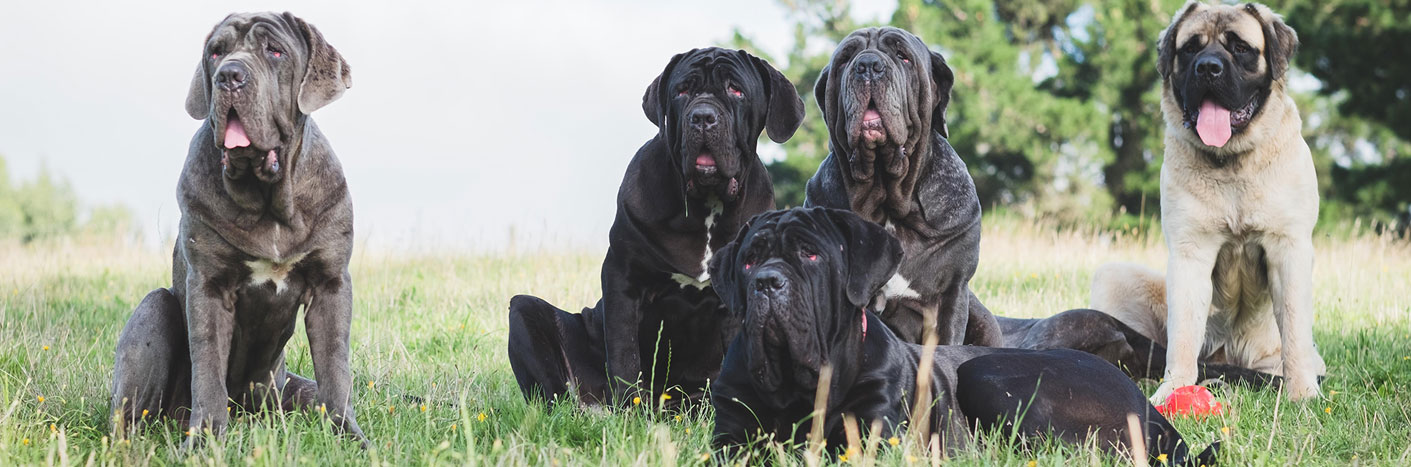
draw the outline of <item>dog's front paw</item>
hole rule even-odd
[[[1149,399],[1151,403],[1156,406],[1159,406],[1165,403],[1167,398],[1173,393],[1175,389],[1182,386],[1175,383],[1169,380],[1164,380]]]
[[[1285,378],[1285,383],[1284,387],[1285,395],[1290,401],[1298,401],[1308,399],[1315,398],[1321,395],[1320,390],[1315,378],[1311,381],[1295,381],[1289,378]]]

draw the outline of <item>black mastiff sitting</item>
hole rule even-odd
[[[929,50],[921,39],[901,29],[886,27],[856,30],[840,43],[816,84],[815,93],[830,134],[831,151],[807,186],[805,205],[849,209],[870,221],[883,225],[900,239],[905,256],[897,275],[887,281],[873,308],[902,340],[922,343],[927,326],[934,326],[942,345],[970,344],[1000,346],[1001,336],[993,317],[967,286],[977,267],[981,227],[981,208],[968,168],[948,143],[944,116],[954,79],[942,56]]]
[[[352,283],[347,269],[353,243],[352,202],[337,157],[309,114],[338,98],[351,83],[350,67],[313,26],[289,13],[231,14],[208,35],[185,105],[190,116],[205,120],[193,139],[177,188],[181,219],[173,256],[172,286],[151,291],[137,307],[118,339],[111,404],[123,423],[160,415],[187,421],[194,435],[206,426],[219,435],[227,423],[229,402],[251,410],[262,406],[320,408],[341,429],[366,443],[350,405],[349,333],[352,310]],[[286,371],[284,348],[296,327],[301,306],[317,383]]]
[[[771,140],[782,143],[794,133],[803,118],[803,104],[791,83],[765,61],[738,50],[704,48],[676,55],[647,89],[642,104],[647,117],[661,130],[636,153],[627,169],[618,194],[617,209],[601,274],[603,296],[596,306],[577,314],[567,313],[538,298],[521,294],[510,301],[508,346],[511,365],[526,398],[538,395],[551,400],[573,387],[583,404],[605,403],[612,394],[622,403],[649,389],[652,397],[674,387],[679,401],[700,396],[708,380],[717,374],[725,346],[738,328],[738,320],[729,319],[710,285],[707,263],[715,250],[729,241],[749,217],[774,208],[772,183],[755,150],[760,133],[766,129]]]
[[[710,267],[716,288],[726,305],[743,320],[744,328],[731,345],[710,396],[716,413],[715,443],[722,447],[746,445],[761,433],[782,441],[805,442],[822,367],[832,367],[823,428],[829,447],[846,445],[842,414],[856,415],[864,427],[880,419],[884,439],[906,422],[940,434],[948,450],[965,447],[972,428],[1014,430],[1019,436],[1051,436],[1078,444],[1094,436],[1105,450],[1122,450],[1129,442],[1127,414],[1138,416],[1149,455],[1167,454],[1170,461],[1184,463],[1188,449],[1177,432],[1148,402],[1140,390],[1118,369],[1089,354],[1070,350],[1035,351],[967,346],[940,346],[935,350],[929,390],[936,398],[928,420],[910,420],[922,346],[902,341],[865,308],[893,274],[904,256],[900,242],[881,227],[845,210],[810,208],[765,213],[752,219],[736,239],[718,252]],[[1202,455],[1206,464],[1213,460],[1213,450]]]

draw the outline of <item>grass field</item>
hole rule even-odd
[[[38,247],[0,246],[0,465],[35,464],[395,464],[464,463],[560,465],[697,464],[718,461],[710,457],[711,412],[707,406],[688,413],[660,413],[646,407],[612,413],[526,405],[519,393],[505,358],[505,309],[510,295],[531,292],[571,310],[597,300],[600,252],[545,252],[455,256],[357,251],[352,265],[356,296],[352,344],[356,410],[373,446],[367,452],[333,433],[316,417],[302,413],[239,415],[232,420],[226,437],[188,458],[177,449],[185,428],[159,425],[127,438],[110,434],[107,402],[115,338],[133,307],[151,289],[169,285],[170,250],[107,245],[102,242],[58,243]],[[1408,465],[1411,457],[1411,247],[1378,236],[1357,233],[1317,239],[1316,338],[1329,369],[1322,399],[1296,403],[1280,400],[1274,391],[1231,390],[1216,393],[1233,408],[1219,418],[1173,421],[1198,449],[1216,439],[1223,440],[1222,461],[1232,464],[1338,464]],[[971,286],[993,311],[1009,316],[1038,317],[1085,305],[1091,271],[1104,262],[1122,260],[1164,268],[1164,247],[1158,235],[1070,230],[1010,219],[987,219],[979,271]],[[1052,465],[1124,463],[1122,458],[1100,456],[1096,449],[1044,446],[1021,452],[997,437],[982,437],[978,447],[948,459],[966,465]],[[898,464],[931,461],[907,439],[900,443],[847,461]],[[301,328],[287,348],[291,370],[310,376],[312,367]]]

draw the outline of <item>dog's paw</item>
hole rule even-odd
[[[1152,395],[1149,400],[1153,405],[1158,406],[1164,404],[1169,397],[1177,387],[1183,386],[1176,384],[1170,380],[1166,380],[1158,387]]]
[[[1290,401],[1298,401],[1308,399],[1313,399],[1321,396],[1320,388],[1316,383],[1304,382],[1300,382],[1296,383],[1286,378],[1284,387],[1285,395]]]

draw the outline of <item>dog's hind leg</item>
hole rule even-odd
[[[167,288],[153,290],[143,299],[125,325],[116,345],[114,374],[111,390],[111,410],[115,411],[114,432],[120,432],[126,426],[162,415],[183,420],[189,415],[190,395],[190,360],[182,305]]]
[[[508,356],[517,381],[526,399],[542,398],[553,403],[573,389],[582,403],[599,404],[607,401],[608,391],[605,362],[601,344],[595,345],[590,335],[601,335],[588,332],[583,315],[567,313],[536,297],[520,294],[511,299],[509,310]]]

